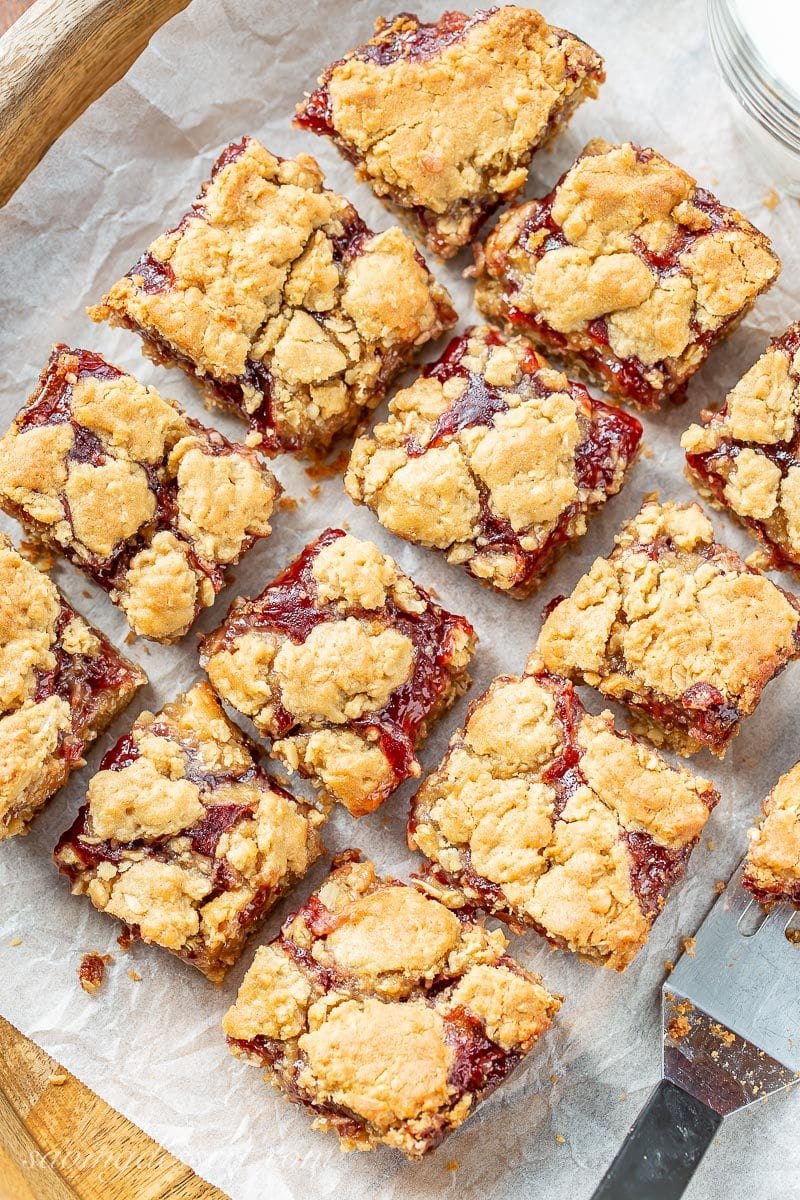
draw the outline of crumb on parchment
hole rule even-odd
[[[102,955],[95,951],[91,951],[83,955],[78,968],[78,977],[81,988],[89,995],[95,995],[103,984],[106,966],[114,961],[113,956],[107,954]]]

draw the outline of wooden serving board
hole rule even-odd
[[[200,1180],[192,1171],[59,1066],[52,1058],[0,1017],[0,1200],[227,1200],[223,1193]],[[4,204],[52,143],[87,106],[125,73],[159,25],[188,4],[188,0],[36,0],[0,0],[0,113],[0,205]]]

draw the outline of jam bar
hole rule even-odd
[[[120,655],[106,639],[71,609],[49,578],[19,554],[5,535],[0,533],[0,839],[26,832],[32,819],[75,769],[84,765],[84,750],[108,727],[147,680],[143,672]]]
[[[179,407],[94,353],[56,345],[36,389],[0,442],[0,505],[34,537],[65,556],[108,592],[136,633],[163,642],[174,642],[187,632],[202,607],[209,606],[225,584],[225,572],[260,538],[270,534],[269,517],[281,489],[254,449],[235,444],[191,418]]]
[[[751,831],[751,838],[743,878],[744,885],[762,904],[771,905],[780,901],[787,901],[800,909],[800,764],[796,764],[790,771],[783,775],[764,801],[762,821],[759,828]]]
[[[324,452],[337,437],[353,430],[366,410],[379,403],[389,382],[422,344],[438,337],[457,320],[447,292],[435,281],[409,238],[396,228],[374,235],[346,199],[322,187],[324,176],[315,160],[303,154],[294,160],[278,158],[247,136],[224,150],[196,202],[175,228],[156,240],[124,278],[117,282],[89,316],[131,329],[142,337],[146,352],[158,362],[178,365],[203,384],[209,402],[230,409],[251,424],[251,441],[270,453],[285,451]]]
[[[714,345],[728,335],[781,270],[768,239],[735,210],[726,207],[687,174],[654,151],[630,144],[610,145],[599,139],[592,141],[547,197],[526,203],[504,216],[477,255],[477,303],[483,312],[508,323],[616,397],[645,409],[657,409],[666,397],[683,400],[687,380],[702,365]]]
[[[318,830],[324,816],[292,796],[259,765],[257,749],[226,716],[208,684],[202,682],[155,714],[145,711],[106,756],[89,786],[87,800],[72,827],[62,836],[54,853],[57,866],[69,878],[73,894],[86,894],[98,910],[122,920],[129,935],[166,948],[216,982],[221,981],[271,907],[300,879],[322,850]]]
[[[253,720],[258,730],[272,740],[272,754],[300,772],[357,816],[374,810],[407,778],[421,773],[415,751],[433,723],[470,685],[466,668],[477,641],[469,621],[442,609],[375,546],[336,529],[328,529],[256,598],[234,602],[223,625],[203,640],[200,657],[216,690],[225,701]]]
[[[575,109],[587,98],[595,97],[605,77],[602,58],[590,47],[565,30],[550,26],[538,12],[524,7],[506,6],[475,13],[447,12],[434,24],[425,23],[405,12],[390,20],[378,19],[374,38],[325,70],[315,91],[299,106],[296,124],[330,138],[364,181],[404,217],[434,252],[448,258],[469,242],[488,215],[523,188],[533,154],[568,123]]]
[[[541,982],[504,953],[508,942],[500,930],[486,930],[463,906],[453,911],[418,885],[377,877],[373,865],[352,850],[338,857],[326,882],[287,921],[278,937],[259,950],[223,1023],[231,1052],[267,1069],[265,1079],[312,1113],[316,1127],[337,1132],[343,1150],[370,1150],[382,1142],[420,1159],[467,1119],[481,1101],[510,1075],[548,1028],[561,1003]]]
[[[390,419],[355,443],[344,487],[356,502],[368,504],[388,530],[412,542],[445,551],[449,562],[463,564],[471,575],[521,599],[532,591],[559,553],[586,530],[587,516],[620,489],[639,446],[643,428],[636,419],[591,398],[585,388],[551,368],[524,337],[506,337],[489,326],[471,328],[451,342],[440,359],[390,402]]]
[[[730,392],[720,413],[703,413],[703,424],[689,427],[682,439],[687,459],[689,477],[709,503],[732,512],[764,545],[768,565],[800,574],[800,321],[772,341],[768,349]]]
[[[523,677],[499,677],[470,709],[465,727],[454,735],[442,765],[427,779],[412,802],[408,842],[436,863],[430,878],[462,892],[470,902],[505,920],[518,931],[531,926],[553,943],[622,971],[646,942],[651,925],[663,907],[670,887],[682,876],[688,857],[719,797],[711,783],[668,765],[656,752],[615,730],[611,714],[588,715],[569,682],[532,665]]]
[[[706,746],[721,758],[744,718],[756,709],[765,685],[800,654],[800,601],[748,566],[734,551],[715,541],[712,526],[698,505],[660,504],[650,498],[634,519],[622,528],[610,558],[598,558],[568,598],[556,599],[539,635],[538,652],[548,670],[597,686],[607,696],[626,703],[637,716],[637,728],[658,745],[666,744],[686,756]]]

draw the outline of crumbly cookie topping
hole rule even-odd
[[[491,912],[538,930],[552,941],[622,971],[642,946],[674,880],[678,878],[718,796],[710,782],[671,767],[655,752],[616,731],[610,713],[597,717],[586,714],[570,684],[539,669],[522,677],[499,677],[470,710],[466,726],[455,734],[443,763],[425,782],[412,803],[408,841],[437,864],[432,878],[457,888]]]
[[[474,15],[446,12],[436,24],[425,24],[405,12],[390,22],[378,19],[375,38],[326,70],[319,80],[320,88],[298,107],[298,124],[329,136],[355,165],[357,174],[404,214],[410,214],[434,251],[450,256],[468,241],[487,214],[523,187],[532,155],[568,118],[581,101],[595,95],[604,78],[602,58],[586,44],[564,30],[549,26],[536,10],[507,5]]]
[[[225,149],[198,199],[177,227],[154,241],[141,259],[89,314],[96,320],[108,319],[139,331],[156,357],[172,359],[205,382],[213,402],[231,406],[247,419],[267,450],[328,447],[334,437],[355,424],[363,409],[377,403],[389,381],[418,346],[435,337],[456,320],[446,292],[433,279],[409,239],[396,229],[372,235],[346,199],[324,188],[320,166],[307,154],[290,161],[276,157],[250,137]]]
[[[772,341],[768,349],[730,391],[720,412],[703,414],[703,424],[690,426],[680,441],[686,451],[689,476],[711,503],[733,512],[765,545],[772,565],[800,573],[800,460],[794,451],[800,422],[800,321]]]
[[[687,174],[655,152],[626,143],[614,146],[595,138],[549,195],[507,213],[487,240],[480,262],[477,302],[484,312],[520,324],[536,341],[603,382],[608,390],[645,408],[656,408],[662,397],[680,389],[705,358],[712,344],[725,334],[778,275],[781,266],[767,239],[737,211],[723,206]]]
[[[648,735],[667,742],[682,753],[691,753],[705,745],[720,755],[737,731],[740,719],[754,711],[766,683],[798,653],[799,603],[757,571],[749,569],[735,553],[714,541],[712,527],[698,506],[650,501],[621,531],[610,559],[597,559],[569,597],[560,601],[544,622],[536,650],[550,671],[581,679],[638,710],[649,724]]]
[[[750,832],[750,842],[743,879],[744,884],[762,903],[771,904],[784,899],[800,908],[800,763],[781,777],[764,802],[761,824]]]
[[[558,552],[586,529],[586,515],[619,489],[638,447],[642,427],[634,419],[593,400],[585,389],[549,367],[524,337],[506,337],[490,326],[476,326],[452,341],[438,361],[390,402],[390,419],[355,442],[344,484],[354,501],[370,506],[387,529],[411,541],[446,551],[448,561],[463,564],[472,575],[516,596],[528,595]]]
[[[273,740],[272,753],[307,776],[356,815],[374,810],[407,776],[420,774],[414,751],[431,724],[468,686],[466,668],[475,645],[474,631],[465,619],[444,611],[375,546],[337,530],[327,530],[255,599],[235,602],[224,624],[203,641],[200,658],[221,697],[252,719],[260,731]]]
[[[246,939],[270,907],[302,876],[321,851],[318,829],[324,816],[288,794],[258,766],[256,749],[225,715],[208,684],[200,683],[156,714],[142,712],[130,732],[106,756],[90,784],[85,807],[57,847],[56,860],[77,893],[86,893],[97,908],[123,921],[138,935],[177,953],[217,982],[240,955]]]
[[[82,765],[82,752],[130,700],[146,677],[117,653],[108,642],[72,611],[49,578],[18,553],[6,535],[0,533],[0,839],[26,831],[30,820],[64,781],[75,766]]]
[[[337,1131],[344,1149],[367,1149],[384,1142],[415,1158],[429,1151],[468,1116],[480,1100],[512,1071],[549,1025],[560,1004],[535,977],[505,955],[506,939],[498,929],[490,932],[461,912],[457,915],[423,889],[376,877],[373,865],[351,851],[339,856],[325,884],[291,917],[272,944],[260,948],[223,1023],[231,1050],[266,1066],[268,1080],[314,1112],[315,1124]]]
[[[222,435],[190,419],[179,407],[90,352],[56,346],[36,390],[0,443],[0,503],[30,530],[91,574],[124,610],[135,632],[169,642],[185,634],[201,607],[210,604],[224,583],[224,566],[237,561],[256,539],[270,534],[269,518],[280,487],[253,449],[229,443]]]

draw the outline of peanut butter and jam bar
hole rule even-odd
[[[258,539],[271,533],[269,520],[280,487],[255,450],[232,442],[187,416],[183,409],[94,353],[56,346],[35,390],[0,442],[0,506],[38,540],[66,557],[109,593],[137,634],[164,642],[174,642],[186,633],[203,607],[210,606],[225,583],[225,573]]]
[[[157,239],[89,316],[134,330],[142,337],[146,353],[159,362],[178,365],[203,385],[210,403],[230,409],[251,424],[251,441],[270,453],[285,451],[324,452],[338,436],[352,431],[368,409],[379,403],[392,377],[405,366],[419,346],[438,337],[457,320],[447,292],[433,278],[410,239],[396,227],[375,235],[345,198],[324,188],[322,171],[310,155],[284,160],[268,152],[257,140],[246,137],[224,149],[200,195],[176,227]]]
[[[524,337],[506,337],[491,326],[478,326],[453,339],[439,360],[390,402],[390,418],[354,444],[344,487],[355,501],[369,506],[388,530],[412,542],[444,551],[449,562],[462,564],[471,575],[520,599],[531,593],[559,553],[586,530],[587,516],[620,489],[638,450],[643,428],[635,418],[591,398],[587,390],[547,364]]]
[[[703,424],[691,426],[682,437],[688,465],[687,474],[704,498],[717,507],[729,510],[765,545],[768,565],[800,573],[800,321],[772,341],[766,351],[728,394],[725,405],[717,414],[703,413]]]
[[[75,769],[84,765],[84,752],[128,704],[138,689],[147,682],[144,672],[120,655],[101,633],[87,624],[66,602],[50,579],[17,552],[8,538],[0,532],[0,840],[27,831],[31,820]]]
[[[337,1132],[344,1150],[370,1150],[382,1142],[420,1159],[467,1119],[481,1101],[510,1075],[550,1025],[561,1003],[540,981],[505,953],[507,941],[500,929],[486,930],[463,905],[453,911],[418,885],[377,877],[373,865],[352,850],[336,858],[330,877],[286,923],[277,938],[259,950],[223,1023],[231,1052],[267,1069],[265,1078],[313,1115],[315,1127]]]
[[[666,744],[687,757],[705,746],[721,758],[744,718],[755,711],[765,687],[800,651],[800,601],[744,562],[733,550],[715,541],[712,526],[697,504],[681,505],[647,500],[637,516],[622,528],[610,557],[597,559],[569,597],[556,600],[541,629],[537,649],[547,670],[594,685],[604,694],[629,706],[637,718],[636,727],[657,745]]]
[[[455,734],[441,766],[429,776],[412,802],[408,844],[434,861],[430,878],[462,892],[470,902],[505,920],[518,931],[530,926],[555,944],[622,971],[643,946],[673,884],[683,875],[686,862],[719,796],[710,782],[671,766],[653,750],[616,731],[611,714],[589,715],[570,684],[531,661],[523,677],[500,676],[469,710],[465,727]]]
[[[322,851],[318,830],[324,816],[291,795],[258,764],[259,751],[226,716],[208,684],[203,681],[155,714],[145,711],[105,757],[89,786],[87,799],[72,827],[62,836],[54,853],[57,866],[69,879],[73,893],[87,895],[97,909],[124,922],[128,935],[166,948],[216,982],[221,981],[269,910],[299,880]]]
[[[762,819],[759,827],[751,831],[751,838],[743,878],[744,885],[761,903],[769,906],[780,901],[787,901],[800,909],[800,764],[797,764],[782,776],[764,801]]]
[[[436,23],[425,23],[410,13],[376,21],[376,36],[324,70],[317,89],[298,107],[297,124],[330,139],[381,199],[406,219],[431,250],[448,258],[470,241],[487,216],[523,188],[533,154],[568,123],[575,109],[587,98],[595,97],[605,77],[602,58],[589,46],[565,30],[550,26],[534,9],[510,5],[474,13],[446,11]]]
[[[476,303],[489,317],[500,318],[616,397],[645,409],[657,409],[666,397],[682,400],[688,379],[703,363],[713,347],[729,333],[779,274],[780,263],[767,238],[735,210],[724,206],[689,175],[654,151],[628,143],[614,146],[599,139],[591,141],[548,196],[521,205],[503,217],[478,254]]]
[[[375,546],[336,529],[328,529],[254,599],[234,601],[223,625],[203,639],[200,658],[215,689],[225,701],[254,721],[258,730],[272,740],[271,754],[307,777],[356,816],[373,811],[406,779],[421,772],[414,752],[433,724],[469,686],[467,667],[477,640],[468,620],[443,609]]]

